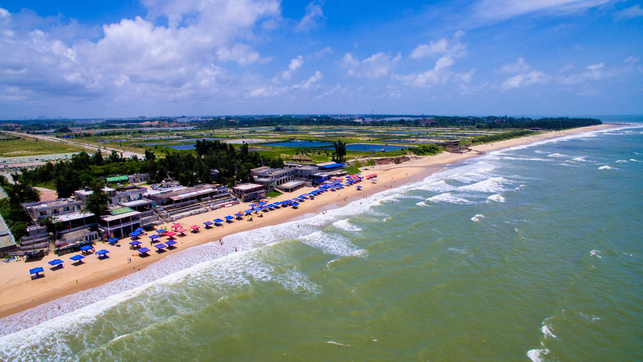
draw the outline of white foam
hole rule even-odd
[[[613,168],[608,165],[603,165],[605,166],[601,166],[597,169],[602,170],[611,169]]]
[[[589,156],[581,156],[579,157],[574,157],[572,160],[576,162],[587,162],[586,158]]]
[[[549,337],[554,338],[559,338],[555,335],[554,335],[546,324],[543,324],[541,330],[543,334],[545,339]]]
[[[563,158],[568,157],[568,156],[563,154],[557,153],[553,153],[551,154],[550,154],[546,157],[550,157]]]
[[[630,162],[642,162],[636,159],[629,159]]]
[[[503,186],[508,180],[503,177],[493,177],[473,184],[462,186],[458,188],[459,191],[470,192],[495,193],[506,191]]]
[[[603,258],[602,257],[600,254],[602,252],[599,250],[593,250],[590,252],[590,256],[593,257]]]
[[[500,194],[496,194],[492,195],[487,198],[489,201],[493,201],[497,202],[504,203],[506,200],[504,196]]]
[[[425,201],[428,202],[439,203],[462,204],[473,204],[473,202],[463,198],[455,196],[451,193],[444,193],[437,195],[430,198]]]
[[[349,239],[338,234],[335,234],[319,231],[301,238],[301,242],[307,245],[320,250],[324,253],[334,255],[347,257],[346,256],[366,257],[369,254],[364,250],[357,248]]]
[[[529,161],[549,162],[553,162],[553,160],[549,159],[540,158],[536,157],[520,157],[504,156],[506,157],[502,157],[502,159],[507,160]]]
[[[626,163],[629,161],[627,160],[618,160],[614,162],[618,163]]]
[[[357,226],[353,224],[347,219],[342,219],[344,220],[340,220],[333,223],[333,226],[346,231],[356,232],[357,231],[361,231],[362,229]]]
[[[457,187],[453,185],[448,184],[445,180],[440,180],[438,181],[429,183],[420,187],[421,190],[429,191],[430,192],[437,192],[441,193],[455,190]]]
[[[547,349],[532,349],[527,352],[527,355],[529,359],[533,362],[543,362],[544,360],[544,356],[546,356],[550,351]]]
[[[475,216],[470,219],[475,222],[479,222],[481,218],[482,218],[486,217],[482,214],[476,214]]]

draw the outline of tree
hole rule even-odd
[[[341,140],[336,141],[338,142],[333,142],[334,148],[335,146],[335,151],[332,158],[332,161],[339,163],[343,163],[345,161],[346,157],[346,143],[341,141]]]
[[[91,158],[91,162],[93,165],[100,166],[104,165],[104,161],[102,153],[100,149],[98,149]]]
[[[149,149],[146,149],[145,152],[145,160],[148,161],[153,161],[157,158],[156,157],[154,153],[154,152]]]
[[[85,205],[82,211],[94,213],[97,222],[100,216],[107,213],[107,209],[109,198],[106,192],[102,190],[102,185],[98,182],[94,182],[91,187],[93,193],[87,197]]]

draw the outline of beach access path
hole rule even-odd
[[[185,218],[177,221],[187,231],[184,236],[176,236],[177,245],[176,249],[158,253],[151,247],[149,237],[154,232],[149,232],[141,237],[142,246],[152,250],[148,257],[140,258],[137,251],[129,249],[130,238],[121,239],[120,246],[114,246],[98,241],[95,246],[96,250],[105,249],[109,251],[109,258],[100,260],[93,254],[86,256],[83,264],[75,266],[68,258],[78,253],[69,254],[59,257],[52,253],[40,260],[28,262],[16,261],[0,264],[0,318],[29,309],[49,301],[84,290],[90,289],[139,271],[167,256],[175,254],[190,247],[210,242],[218,241],[229,235],[253,229],[277,224],[345,205],[356,200],[385,190],[421,180],[451,164],[455,164],[469,158],[475,157],[482,153],[577,133],[609,128],[615,125],[601,125],[554,132],[546,132],[541,134],[471,147],[473,151],[461,154],[444,153],[434,156],[419,157],[405,163],[366,167],[362,174],[377,173],[377,183],[366,180],[360,183],[362,190],[358,191],[355,186],[348,186],[341,190],[325,192],[314,199],[302,202],[296,210],[290,207],[263,213],[263,218],[253,214],[253,221],[248,221],[247,217],[219,227],[204,228],[204,222],[231,215],[250,208],[249,204],[244,203]],[[269,201],[274,202],[288,199],[313,190],[313,188],[304,188],[290,194],[284,194]],[[36,267],[45,267],[45,277],[31,281],[29,270]],[[48,262],[56,259],[62,259],[65,267],[50,271]],[[189,232],[191,225],[197,225],[201,228],[197,234]],[[163,236],[159,242],[165,242],[168,238]],[[168,228],[174,223],[163,225]]]

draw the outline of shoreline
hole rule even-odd
[[[56,271],[49,270],[47,262],[59,257],[52,253],[39,261],[27,262],[13,262],[0,264],[0,271],[5,277],[0,286],[0,319],[24,311],[45,303],[82,291],[92,289],[144,269],[168,256],[195,246],[218,240],[237,233],[279,224],[317,213],[343,206],[358,199],[378,193],[388,188],[395,188],[409,183],[418,181],[444,169],[448,165],[456,164],[488,152],[564,136],[614,127],[614,123],[602,125],[550,132],[471,147],[475,151],[462,154],[443,153],[435,156],[423,156],[404,163],[367,167],[363,174],[378,173],[378,184],[365,180],[361,184],[364,190],[356,191],[354,187],[348,187],[336,192],[327,192],[311,200],[301,203],[299,209],[280,209],[264,213],[264,218],[253,216],[253,222],[244,220],[207,230],[202,227],[200,232],[177,238],[177,249],[159,254],[152,252],[148,258],[131,257],[136,252],[128,248],[129,237],[120,241],[121,247],[97,243],[96,250],[105,248],[110,251],[110,259],[99,260],[92,254],[86,257],[86,262],[78,266],[70,265],[69,254],[60,257],[65,263],[65,267]],[[241,210],[249,208],[245,202],[232,207],[220,209],[178,220],[179,224],[188,229],[190,225],[202,225],[204,221],[233,214]],[[41,265],[45,268],[45,277],[31,281],[28,270]],[[291,194],[285,194],[271,200],[272,202],[283,200],[313,190],[306,188]],[[227,251],[226,255],[234,252],[230,245],[222,246],[222,252]],[[147,246],[148,238],[142,237],[143,246]],[[131,264],[126,260],[132,258]]]

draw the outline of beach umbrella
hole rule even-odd
[[[166,232],[166,230],[164,229],[159,229],[155,231],[159,234],[162,234]]]
[[[220,223],[224,221],[223,219],[218,218],[213,221],[216,223]]]
[[[161,243],[157,244],[153,246],[156,247],[159,251],[167,247],[165,244]]]
[[[117,238],[112,238],[108,239],[108,242],[112,244],[113,244],[119,241],[119,239]]]
[[[144,230],[144,229],[140,227],[134,230],[137,232],[143,232]]]
[[[72,259],[70,260],[77,262],[78,262],[85,258],[84,257],[83,255],[75,255],[69,258]]]
[[[177,224],[172,225],[172,228],[178,228],[183,227],[181,225],[177,223]]]
[[[165,234],[167,235],[165,236],[167,236],[171,238],[177,234],[174,232],[169,232]]]
[[[48,264],[50,264],[52,266],[62,265],[63,263],[64,262],[60,259],[55,259],[53,260],[48,262]]]
[[[170,248],[174,246],[176,243],[177,245],[177,242],[173,240],[169,240],[165,243],[168,247],[169,248]]]
[[[231,221],[235,218],[232,216],[226,216],[223,218],[225,218],[227,222],[233,222]]]
[[[138,248],[139,256],[141,257],[145,256],[150,250],[148,248],[144,247],[139,249]]]
[[[241,213],[237,213],[233,215],[235,215],[235,216],[240,218],[241,217],[245,214]]]
[[[129,235],[134,237],[137,236],[141,235],[141,233],[137,231],[130,233]]]
[[[207,227],[213,225],[213,222],[209,221],[205,221],[207,222],[204,222],[204,225]]]

